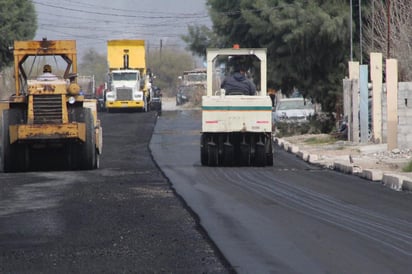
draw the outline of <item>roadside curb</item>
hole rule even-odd
[[[311,164],[325,168],[330,169],[347,174],[351,174],[367,180],[380,183],[389,188],[396,191],[412,191],[412,178],[401,174],[390,172],[386,172],[375,169],[364,169],[360,166],[346,162],[341,159],[329,159],[328,161],[320,160],[326,158],[321,155],[312,154],[300,150],[298,146],[290,143],[280,138],[274,137],[274,142],[279,145],[282,149],[290,153],[294,154],[301,159]],[[347,157],[349,160],[349,155]]]

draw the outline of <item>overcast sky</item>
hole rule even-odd
[[[145,40],[150,49],[158,49],[161,41],[164,47],[181,46],[186,46],[179,36],[187,33],[187,25],[211,25],[206,6],[206,0],[78,0],[33,0],[38,16],[38,28],[35,39],[46,37],[51,40],[58,39],[72,39],[77,40],[78,52],[81,56],[89,48],[95,48],[98,52],[105,53],[107,40],[118,39],[140,39]]]

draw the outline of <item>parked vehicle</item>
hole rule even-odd
[[[196,68],[198,69],[188,70],[183,72],[183,76],[179,76],[180,81],[180,85],[178,88],[176,95],[176,105],[181,105],[186,103],[190,101],[195,104],[200,104],[201,97],[206,94],[206,88],[207,84],[206,77],[206,68]]]
[[[206,83],[207,75],[206,68],[199,68],[195,69],[186,71],[183,72],[183,76],[179,77],[182,81],[182,85],[187,86],[201,85],[205,87],[206,87]]]
[[[156,111],[160,114],[162,110],[162,95],[161,90],[160,88],[156,86],[152,86],[151,89],[151,94],[150,109],[154,111]]]
[[[176,105],[182,105],[186,103],[190,100],[192,96],[194,91],[194,87],[192,86],[179,86],[177,91],[176,98]]]
[[[284,122],[297,123],[308,122],[310,117],[315,114],[315,109],[313,105],[310,100],[300,97],[298,98],[288,98],[280,99],[277,103],[273,114],[273,118],[274,122]]]

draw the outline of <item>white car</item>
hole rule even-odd
[[[309,117],[315,115],[315,110],[314,106],[311,101],[301,97],[299,98],[288,98],[280,99],[277,103],[273,114],[273,118],[274,122],[307,122],[309,119]]]

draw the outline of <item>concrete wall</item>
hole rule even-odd
[[[387,100],[386,87],[386,83],[383,83],[382,90],[381,102],[382,102],[381,108],[381,112],[382,116],[381,119],[382,123],[381,126],[382,142],[380,143],[387,143]]]
[[[399,82],[398,85],[397,112],[398,112],[397,137],[397,145],[399,149],[412,149],[412,82]],[[380,126],[382,134],[382,139],[381,143],[387,143],[388,130],[387,107],[387,103],[386,82],[382,86],[381,106],[382,122]],[[344,80],[344,90],[351,90],[353,82],[359,82],[356,80],[351,80]],[[355,141],[350,138],[349,137],[350,141]],[[349,93],[345,96],[349,97]]]
[[[398,109],[397,144],[399,149],[408,149],[412,148],[412,82],[398,82],[398,96],[397,103]],[[387,143],[387,135],[388,131],[387,122],[387,97],[386,90],[387,89],[383,88],[382,95],[382,122],[381,126],[382,134],[382,143]],[[385,88],[386,84],[383,85]]]
[[[404,149],[408,149],[412,148],[412,82],[398,82],[398,61],[395,59],[386,59],[385,71],[383,71],[382,53],[371,53],[370,76],[372,84],[372,90],[369,91],[369,97],[368,101],[372,103],[372,108],[366,110],[370,112],[361,114],[361,118],[365,118],[366,114],[371,114],[372,120],[372,132],[371,139],[367,140],[361,138],[361,142],[387,143],[389,151],[395,148]],[[364,80],[362,85],[354,86],[358,81],[360,74],[358,62],[349,62],[349,79],[345,78],[343,82],[344,112],[348,117],[358,117],[353,113],[358,113],[360,104],[358,98],[362,87],[367,85]],[[349,119],[350,128],[353,132],[348,136],[349,141],[358,142],[357,137],[359,133],[355,131],[359,128],[358,119]],[[382,83],[382,78],[383,72],[386,76],[387,83]],[[360,129],[365,130],[364,122]]]
[[[397,136],[398,148],[412,148],[412,82],[399,82],[398,85],[398,134]]]

